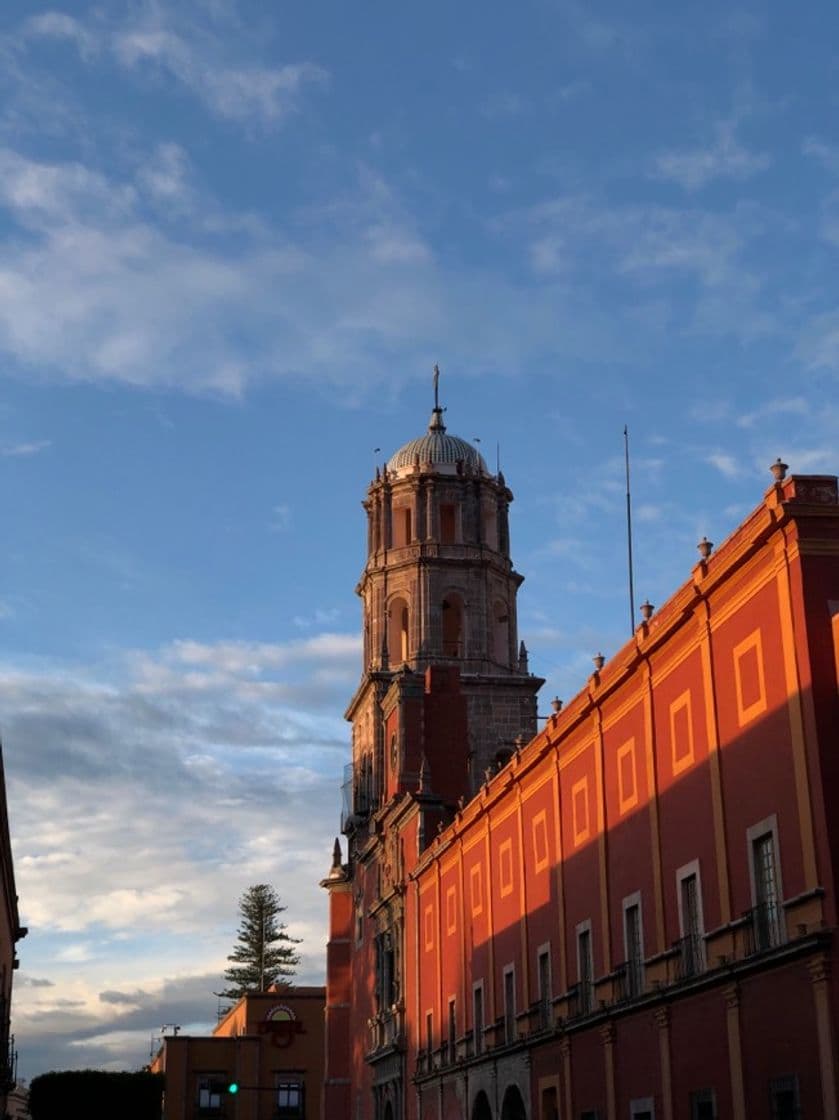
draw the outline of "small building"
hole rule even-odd
[[[324,987],[295,987],[245,995],[229,1010],[210,1036],[177,1035],[165,1038],[150,1070],[166,1074],[163,1120],[222,1117],[228,1120],[320,1120],[324,1070]],[[235,1094],[227,1091],[230,1084],[238,1086]]]

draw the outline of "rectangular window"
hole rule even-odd
[[[631,1120],[655,1120],[655,1111],[654,1102],[652,1098],[637,1099],[630,1102],[630,1114]]]
[[[550,950],[549,946],[540,948],[537,959],[538,977],[538,990],[540,1027],[544,1029],[552,1025]]]
[[[483,982],[478,982],[473,989],[473,1036],[474,1052],[477,1056],[483,1052],[484,1028],[484,1001]]]
[[[698,863],[694,863],[677,872],[681,937],[679,944],[680,955],[678,960],[679,978],[686,979],[703,971],[705,967],[704,923],[702,913]]]
[[[750,830],[751,865],[754,905],[751,914],[752,951],[761,952],[780,944],[782,940],[782,926],[781,899],[777,858],[776,835],[774,827],[764,831]]]
[[[456,1009],[456,999],[453,997],[448,1000],[448,1057],[450,1063],[454,1063],[456,1059],[456,1040],[457,1032]]]
[[[643,953],[640,897],[637,893],[624,901],[624,932],[626,963],[626,996],[633,999],[643,993]]]
[[[305,1114],[304,1085],[299,1081],[294,1079],[279,1078],[276,1085],[277,1101],[277,1114],[278,1120],[304,1120]]]
[[[425,1033],[426,1051],[430,1061],[433,1045],[433,1012],[429,1010],[426,1014],[426,1025]]]
[[[577,947],[578,957],[578,1014],[587,1014],[591,1012],[593,1007],[593,956],[590,923],[585,923],[582,928],[578,927]]]
[[[505,1042],[509,1044],[515,1041],[516,1034],[515,981],[514,966],[508,966],[504,971],[504,1022]]]
[[[202,1110],[220,1110],[222,1106],[222,1083],[227,1080],[225,1074],[216,1073],[198,1075],[197,1084],[198,1107]]]
[[[717,1120],[716,1096],[713,1089],[702,1089],[690,1093],[690,1114],[691,1120]]]
[[[801,1115],[798,1080],[797,1076],[791,1075],[770,1080],[770,1100],[772,1120],[800,1120]]]

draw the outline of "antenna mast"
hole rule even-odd
[[[628,429],[625,424],[624,431],[625,457],[626,491],[627,544],[628,548],[628,574],[630,621],[630,634],[634,636],[635,626],[634,585],[631,514],[630,477]]]

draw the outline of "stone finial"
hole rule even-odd
[[[428,791],[429,787],[429,768],[426,756],[423,754],[422,756],[419,775],[418,792],[422,793]]]
[[[523,639],[520,643],[518,665],[519,671],[524,672],[528,672],[528,652]]]
[[[525,744],[525,738],[523,734],[519,733],[515,738],[514,743],[516,751],[521,751]]]
[[[563,702],[558,696],[554,696],[554,698],[550,702],[554,713],[557,714],[562,711]]]
[[[332,879],[337,878],[343,875],[342,862],[342,855],[340,841],[336,836],[333,848],[332,862],[329,877]]]
[[[769,468],[776,482],[782,482],[786,477],[787,472],[789,468],[787,464],[782,461],[779,456],[774,463]]]
[[[714,543],[708,540],[706,536],[703,536],[702,540],[698,543],[697,548],[703,561],[708,559],[710,556],[714,547]]]
[[[641,612],[644,622],[648,622],[652,615],[655,609],[654,605],[650,603],[648,599],[645,600],[640,607]]]
[[[599,651],[592,659],[596,670],[598,673],[602,668],[605,663],[605,659],[604,655]]]

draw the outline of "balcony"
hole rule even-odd
[[[676,954],[675,964],[676,982],[685,981],[704,972],[706,967],[704,937],[699,934],[690,934],[672,943]]]
[[[751,910],[744,912],[746,941],[746,956],[752,956],[779,946],[784,942],[781,909],[776,901],[760,903]]]
[[[403,1021],[404,1013],[400,1005],[394,1005],[394,1008],[387,1012],[378,1014],[368,1021],[370,1032],[370,1054],[376,1054],[380,1051],[401,1048],[403,1043]]]
[[[616,1002],[625,1003],[637,998],[644,993],[644,967],[643,962],[637,959],[623,962],[616,967],[613,974],[614,984],[614,997]]]

